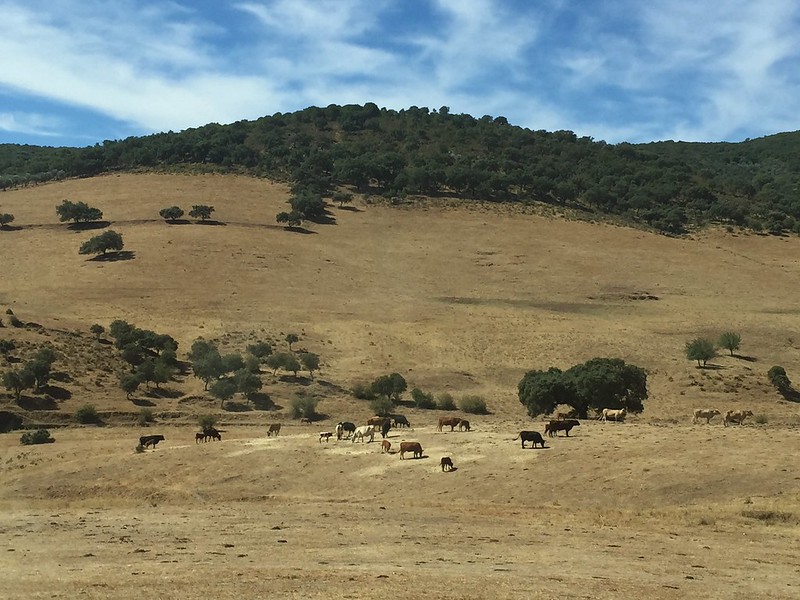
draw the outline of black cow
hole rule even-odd
[[[355,432],[356,426],[353,422],[341,422],[337,424],[337,439],[348,438]]]
[[[521,431],[518,435],[514,440],[521,439],[522,448],[525,448],[525,442],[529,441],[532,442],[532,448],[536,448],[536,444],[541,444],[542,448],[546,447],[544,439],[541,434],[537,431]]]
[[[216,439],[217,441],[221,441],[221,435],[217,429],[213,427],[205,428],[203,432],[205,438]]]
[[[151,444],[154,449],[157,443],[164,440],[166,438],[162,435],[148,435],[146,436],[140,436],[139,441],[141,446],[146,448],[146,447]]]
[[[388,434],[392,427],[391,420],[387,419],[381,426],[381,434],[382,438],[386,438]]]
[[[403,415],[399,414],[392,415],[393,421],[393,427],[410,427],[410,423],[407,418]]]
[[[557,436],[557,431],[565,431],[567,437],[569,437],[569,433],[572,428],[581,424],[577,419],[566,419],[564,420],[552,420],[545,425],[545,433],[547,433],[549,437]]]

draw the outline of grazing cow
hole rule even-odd
[[[330,437],[334,435],[333,432],[327,431],[323,431],[325,432],[320,432],[319,437],[320,444],[322,440],[325,439],[326,443],[328,442]]]
[[[714,416],[722,414],[718,410],[714,409],[696,409],[693,411],[693,415],[692,424],[697,423],[701,418],[705,418],[708,425]]]
[[[469,420],[461,419],[459,423],[459,430],[462,431],[470,431],[470,424]]]
[[[217,431],[214,427],[210,427],[203,430],[203,434],[205,438],[204,441],[207,441],[208,438],[215,439],[221,442],[221,435],[218,430]]]
[[[304,417],[300,419],[300,423],[303,424],[310,424],[312,423],[311,419],[307,417]]]
[[[276,423],[274,424],[270,424],[268,429],[267,436],[270,437],[274,434],[277,437],[279,434],[281,428],[281,424],[280,423]]]
[[[373,416],[367,420],[366,424],[372,426],[382,427],[385,423],[389,423],[391,427],[391,418],[387,417]]]
[[[445,470],[449,471],[453,471],[454,467],[452,460],[450,457],[442,457],[440,462],[441,468],[444,473]]]
[[[569,433],[572,428],[581,424],[577,419],[566,419],[564,420],[552,420],[545,425],[545,433],[550,437],[557,436],[557,431],[565,431],[567,437],[569,437]]]
[[[530,441],[532,442],[532,448],[536,448],[536,443],[541,444],[542,448],[546,447],[544,439],[541,434],[537,431],[520,431],[517,437],[514,438],[514,441],[521,438],[521,447],[525,449],[525,442]]]
[[[407,418],[403,415],[399,414],[394,414],[396,415],[392,415],[393,421],[393,427],[410,427],[410,423]]]
[[[730,410],[725,413],[723,425],[728,427],[728,423],[735,423],[741,425],[745,419],[749,416],[753,416],[753,412],[749,410]]]
[[[206,436],[204,432],[199,432],[197,433],[196,434],[196,443],[198,443],[202,440],[204,443],[206,440]]]
[[[371,425],[364,425],[356,428],[351,438],[351,442],[355,442],[357,438],[362,442],[364,442],[364,437],[368,436],[371,443],[374,440],[375,426]]]
[[[620,409],[616,409],[602,408],[602,414],[599,420],[603,421],[614,420],[615,422],[624,421],[627,413],[625,408]]]
[[[356,428],[355,424],[351,422],[339,422],[337,425],[337,439],[342,439],[342,437],[347,440],[355,430]]]
[[[380,429],[381,433],[381,437],[385,439],[387,436],[392,427],[391,421],[392,420],[388,419],[381,425]]]
[[[385,453],[383,452],[389,453],[389,452],[391,448],[391,444],[388,440],[384,439],[381,444],[381,453]]]
[[[162,441],[166,438],[162,435],[149,435],[145,436],[140,436],[139,441],[140,445],[146,448],[150,444],[154,449],[158,442]]]
[[[421,444],[418,442],[406,442],[404,441],[400,443],[400,449],[399,453],[401,459],[404,459],[404,453],[409,452],[413,453],[414,458],[421,458],[423,454],[423,450]]]
[[[440,417],[438,421],[437,430],[442,432],[443,426],[450,426],[452,431],[454,431],[454,428],[460,424],[461,420],[459,417]]]

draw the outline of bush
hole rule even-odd
[[[198,423],[200,427],[203,431],[207,430],[215,426],[217,422],[217,417],[213,415],[202,415],[198,417]]]
[[[29,445],[51,443],[55,441],[50,435],[47,429],[42,428],[32,432],[27,432],[22,435],[20,441],[24,445]]]
[[[463,412],[473,414],[479,414],[483,415],[488,413],[485,401],[481,396],[473,395],[464,395],[459,402],[459,407]]]
[[[303,418],[312,419],[317,416],[316,409],[319,402],[319,399],[309,396],[297,396],[291,400],[291,415],[293,419]]]
[[[24,326],[24,323],[18,318],[15,315],[11,314],[8,319],[8,321],[11,326],[19,328]]]
[[[437,400],[437,408],[441,410],[445,410],[449,411],[456,410],[456,405],[454,399],[450,393],[445,392],[440,394]]]
[[[376,416],[388,416],[394,411],[394,403],[389,399],[385,397],[378,397],[371,401],[370,402],[370,407]]]
[[[75,414],[75,417],[78,422],[82,424],[96,424],[100,422],[100,416],[95,407],[90,404],[86,404],[78,409]]]
[[[419,388],[413,388],[411,392],[411,396],[416,408],[423,409],[431,409],[436,407],[436,405],[432,393],[425,393]]]
[[[105,331],[104,327],[102,325],[98,324],[93,324],[90,328],[90,332],[95,335],[98,336],[102,335]]]
[[[142,408],[137,416],[137,424],[140,426],[145,426],[149,423],[154,422],[155,419],[152,410],[148,408]]]
[[[353,385],[351,392],[354,397],[358,399],[365,400],[372,400],[375,398],[375,394],[372,389],[371,385],[364,383],[359,382]]]
[[[754,419],[755,423],[760,424],[765,424],[768,422],[768,418],[766,415],[762,414],[757,414]]]

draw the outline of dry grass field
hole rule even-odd
[[[0,211],[15,214],[15,229],[0,231],[0,305],[34,327],[0,327],[0,339],[14,339],[21,357],[48,342],[60,352],[59,377],[49,395],[1,396],[0,410],[22,411],[29,422],[50,424],[55,444],[20,446],[19,431],[0,435],[0,596],[7,598],[116,598],[147,594],[181,598],[355,598],[374,594],[432,598],[796,598],[800,593],[800,477],[794,463],[800,449],[800,406],[781,399],[765,377],[771,365],[784,366],[790,378],[800,378],[800,303],[800,240],[713,230],[678,239],[611,225],[562,218],[518,207],[448,203],[390,206],[358,200],[352,208],[329,207],[332,223],[308,226],[309,233],[288,232],[275,224],[275,214],[286,207],[287,188],[266,181],[234,176],[138,174],[69,181],[0,193]],[[264,376],[265,388],[278,408],[221,410],[192,376],[180,376],[161,393],[140,391],[129,401],[116,383],[122,364],[113,349],[89,334],[90,325],[116,319],[174,336],[180,343],[179,356],[201,335],[234,353],[256,340],[282,341],[288,331],[300,334],[298,345],[320,355],[323,367],[313,380]],[[565,368],[597,356],[620,357],[647,370],[649,395],[644,412],[621,424],[584,421],[568,438],[548,439],[546,449],[521,449],[514,437],[521,429],[544,429],[527,416],[516,395],[516,384],[528,369]],[[427,392],[482,395],[492,414],[471,417],[473,432],[436,432],[438,412],[401,408],[415,428],[389,433],[395,451],[402,439],[421,441],[425,458],[401,461],[397,453],[381,454],[379,445],[317,439],[340,420],[363,421],[371,412],[346,392],[352,385],[394,371]],[[77,254],[79,244],[95,234],[59,223],[54,209],[64,198],[99,207],[132,254],[128,260],[98,261]],[[726,329],[742,334],[738,356],[717,356],[705,370],[686,360],[683,344],[700,334],[715,338]],[[693,407],[750,408],[757,417],[740,427],[690,424]],[[159,208],[211,203],[217,224],[165,224],[158,216]],[[325,419],[311,426],[289,420],[286,409],[298,389],[318,396]],[[223,441],[194,444],[197,414],[217,413]],[[88,401],[101,411],[106,427],[66,426],[75,410]],[[157,449],[133,452],[140,434],[165,434]],[[142,406],[151,407],[158,421],[146,429],[134,425]],[[269,422],[284,422],[281,437],[264,437]],[[438,459],[450,455],[458,469],[443,474]]]

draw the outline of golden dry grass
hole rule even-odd
[[[116,597],[152,592],[175,597],[348,597],[373,593],[448,598],[585,597],[589,598],[796,597],[800,487],[792,463],[799,448],[797,406],[780,400],[765,378],[770,365],[780,364],[793,379],[798,371],[798,239],[708,231],[682,240],[609,225],[567,220],[495,205],[394,207],[357,202],[354,211],[329,207],[337,223],[311,226],[312,234],[290,233],[274,225],[274,214],[285,207],[285,186],[234,176],[119,175],[72,181],[2,193],[0,210],[13,213],[22,229],[0,232],[3,273],[0,304],[43,330],[0,329],[29,350],[50,341],[76,362],[57,366],[71,377],[57,384],[71,396],[34,415],[47,423],[89,401],[100,408],[114,427],[54,429],[56,444],[21,448],[18,433],[0,435],[0,529],[5,533],[0,568],[12,575],[6,597]],[[279,439],[264,439],[264,424],[286,415],[259,411],[222,412],[223,442],[194,445],[194,416],[217,410],[192,377],[172,384],[185,397],[152,399],[162,423],[145,430],[121,424],[138,410],[116,386],[117,358],[87,333],[89,325],[120,319],[177,337],[184,352],[197,336],[220,339],[229,351],[242,351],[248,341],[301,334],[300,346],[322,356],[323,371],[307,389],[323,396],[319,409],[329,417],[318,426],[289,426]],[[617,356],[647,369],[650,394],[644,413],[621,425],[584,422],[571,439],[548,440],[548,450],[521,450],[511,439],[521,428],[535,428],[516,398],[516,384],[527,369],[570,366],[596,356]],[[420,439],[429,458],[413,462],[380,454],[378,444],[319,443],[316,433],[342,419],[362,420],[369,409],[343,389],[394,370],[425,391],[483,395],[493,415],[472,418],[474,433],[435,433],[436,412],[407,410],[414,432],[392,432],[392,441]],[[99,207],[135,257],[131,260],[99,263],[78,255],[77,248],[92,232],[76,232],[57,222],[54,208],[64,197]],[[683,356],[684,343],[699,334],[715,337],[726,329],[742,334],[741,357],[719,356],[713,369],[699,370]],[[768,422],[731,428],[690,425],[692,408],[750,408]],[[160,207],[212,204],[222,225],[166,225],[157,215]],[[266,377],[268,393],[285,408],[297,385]],[[135,440],[148,431],[164,432],[167,439],[153,451],[134,454]],[[458,469],[445,475],[437,467],[439,456],[451,455]]]

